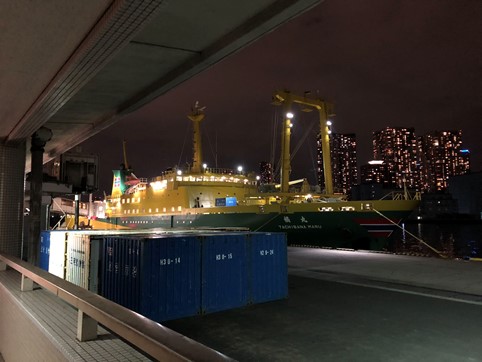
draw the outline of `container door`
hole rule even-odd
[[[196,315],[200,313],[201,280],[200,275],[200,242],[196,236],[170,236],[143,240],[142,253],[141,313],[147,317],[158,322]]]
[[[112,237],[105,237],[103,241],[102,250],[102,262],[101,283],[100,294],[109,300],[113,300],[114,294],[115,285],[115,281],[114,256],[114,250],[115,240],[118,238]]]
[[[250,269],[249,276],[250,284],[249,288],[250,302],[257,303],[287,298],[288,294],[287,259],[287,242],[285,233],[252,233],[249,238],[250,256]]]
[[[49,267],[50,251],[50,231],[41,231],[40,240],[40,245],[39,266],[40,268],[46,271],[48,271]]]
[[[131,236],[133,237],[105,237],[102,242],[103,246],[102,259],[101,293],[104,297],[113,301],[134,311],[139,312],[140,290],[140,278],[139,274],[140,262],[140,237]]]
[[[98,237],[91,236],[90,241],[90,259],[89,268],[88,289],[94,293],[99,293],[100,289],[99,287],[100,269],[101,265],[102,245],[103,237]]]
[[[65,280],[66,251],[66,232],[60,231],[50,232],[50,249],[49,266],[48,271],[53,274]]]
[[[248,301],[247,288],[248,290],[247,273],[247,239],[246,234],[233,234],[209,235],[202,237],[202,313],[208,313],[240,307],[246,305]]]
[[[80,232],[68,232],[67,237],[67,252],[66,275],[66,280],[74,284],[87,289],[89,288],[88,282],[89,280],[90,256],[90,235]]]

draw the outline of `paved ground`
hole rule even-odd
[[[371,361],[482,361],[482,330],[479,325],[482,318],[482,262],[451,260],[372,253],[315,249],[289,248],[289,299],[256,305],[239,309],[163,323],[168,327],[241,361]],[[37,297],[30,301],[18,291],[19,277],[8,277],[12,273],[2,272],[2,286],[8,288],[28,309],[30,315],[35,316],[34,311],[50,311],[47,321],[65,322],[62,327],[49,332],[64,349],[73,349],[76,354],[75,360],[112,361],[96,350],[113,352],[122,349],[123,359],[132,360],[126,353],[137,354],[114,338],[85,343],[75,342],[75,312],[54,316],[60,302],[47,292],[36,291]]]
[[[346,277],[357,277],[373,281],[386,281],[392,283],[458,292],[468,294],[482,295],[482,261],[447,260],[434,258],[406,256],[378,253],[301,248],[289,248],[288,259],[290,274],[297,275],[301,273],[305,275],[313,275],[312,272],[337,275],[336,281]]]
[[[372,253],[334,251],[291,248],[289,252],[289,299],[262,304],[240,309],[164,323],[169,327],[241,361],[479,361],[482,354],[482,331],[479,326],[482,315],[482,263],[398,256]]]

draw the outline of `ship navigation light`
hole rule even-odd
[[[331,126],[332,125],[332,121],[328,120],[326,123],[326,125]]]
[[[291,120],[292,119],[294,118],[294,114],[291,112],[287,112],[286,117]]]
[[[177,175],[180,175],[178,176],[182,175],[182,170],[177,170]]]

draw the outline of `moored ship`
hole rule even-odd
[[[246,229],[255,231],[287,233],[289,244],[343,248],[382,250],[387,247],[387,238],[402,220],[418,206],[419,200],[407,198],[407,193],[397,193],[390,199],[363,201],[348,201],[342,196],[333,194],[330,159],[328,118],[329,104],[321,100],[299,97],[288,92],[276,92],[275,100],[284,107],[285,116],[282,129],[280,184],[261,188],[255,175],[227,169],[209,168],[202,162],[202,151],[200,125],[205,116],[203,109],[196,105],[188,116],[193,121],[193,164],[187,169],[170,169],[151,180],[137,178],[129,167],[125,156],[124,168],[114,171],[113,192],[106,200],[105,216],[91,221],[94,228],[124,229],[148,229],[152,228],[175,229],[209,228],[216,229]],[[298,187],[293,187],[289,179],[290,166],[290,147],[291,107],[294,102],[318,110],[320,121],[320,130],[324,160],[325,192],[321,194],[312,192],[306,180]]]

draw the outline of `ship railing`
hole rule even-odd
[[[52,203],[50,211],[57,211],[63,214],[75,214],[75,201],[67,198],[61,198],[57,197],[52,199]],[[82,216],[86,216],[88,212],[88,204],[84,202],[79,202],[79,214]]]
[[[420,192],[416,192],[396,191],[391,191],[382,197],[380,200],[387,200],[385,199],[392,200],[420,200],[421,196]]]
[[[81,342],[96,339],[99,323],[140,350],[158,361],[184,361],[188,360],[219,361],[232,361],[234,360],[212,349],[125,308],[90,291],[62,279],[19,258],[0,252],[0,272],[6,271],[8,266],[21,274],[21,280],[20,291],[34,293],[34,283],[49,291],[78,310],[77,327],[77,339]]]
[[[219,174],[228,175],[243,175],[245,174],[241,171],[236,171],[232,169],[222,168],[206,168],[205,171],[207,173]]]

